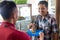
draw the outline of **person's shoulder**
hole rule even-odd
[[[27,33],[22,31],[14,30],[14,32],[12,34],[16,37],[18,37],[18,39],[19,39],[22,40],[20,39],[25,40],[30,40],[30,38]]]
[[[48,14],[50,18],[55,18],[55,15],[53,14]]]
[[[14,30],[14,33],[18,35],[28,35],[26,33],[22,31]]]
[[[42,16],[38,14],[36,17],[36,20],[40,19],[41,17]]]
[[[38,14],[36,17],[40,17],[42,16]]]
[[[49,14],[49,16],[51,20],[56,21],[56,16],[53,14]]]

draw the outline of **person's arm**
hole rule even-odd
[[[52,37],[53,36],[52,40],[53,39],[54,40],[58,40],[58,33],[53,33]]]
[[[35,26],[37,26],[38,29],[38,26],[39,26],[38,18],[39,16],[36,16],[35,19],[32,19],[30,24],[29,24],[29,28],[31,28],[31,26],[35,24]],[[33,23],[35,23],[33,24]]]
[[[52,39],[54,40],[58,40],[58,28],[55,18],[52,18]]]

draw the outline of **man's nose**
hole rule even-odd
[[[40,10],[40,12],[43,12],[43,10]]]

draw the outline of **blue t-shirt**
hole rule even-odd
[[[42,32],[44,31],[42,30],[37,30],[33,33],[30,29],[27,31],[27,33],[30,37],[35,36],[39,36],[41,31]]]

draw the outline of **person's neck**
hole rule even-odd
[[[46,16],[42,15],[43,18]]]
[[[13,24],[13,21],[11,20],[3,20],[3,22],[8,22],[12,24]]]
[[[48,15],[48,12],[45,13],[46,15],[43,15],[39,14],[43,17],[46,17]],[[46,14],[46,13],[47,13],[47,14]]]
[[[45,15],[41,15],[43,19],[44,18],[47,17],[48,13]]]

